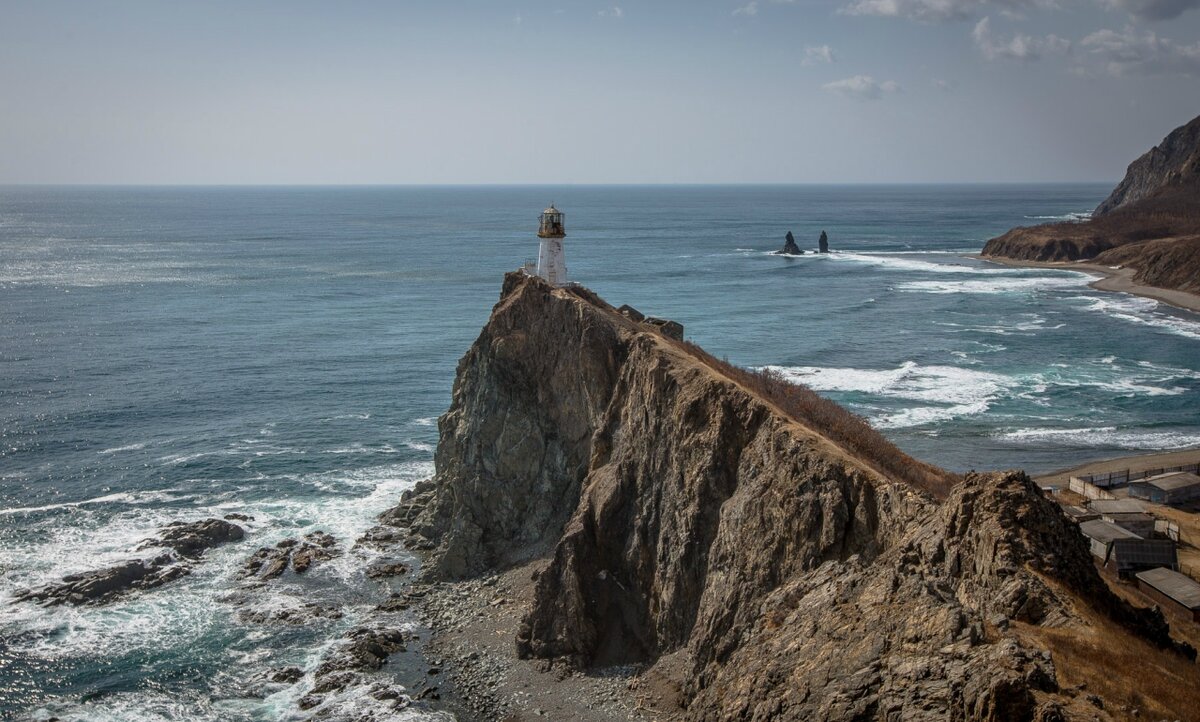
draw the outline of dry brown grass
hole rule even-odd
[[[714,357],[702,348],[684,340],[675,344],[716,371],[763,398],[792,419],[817,431],[854,456],[871,465],[887,477],[904,482],[939,499],[945,499],[951,489],[960,479],[957,475],[908,456],[872,427],[866,420],[804,386],[792,383],[771,370],[750,370]]]
[[[1050,651],[1056,668],[1060,687],[1068,689],[1086,685],[1080,695],[1095,694],[1106,700],[1105,709],[1116,718],[1147,720],[1194,720],[1200,712],[1200,667],[1178,654],[1158,648],[1116,624],[1099,612],[1079,602],[1077,610],[1086,625],[1054,628],[1017,624],[1017,634]],[[1130,711],[1136,708],[1141,712],[1135,719]]]

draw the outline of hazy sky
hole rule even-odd
[[[479,1],[268,1],[0,0],[0,183],[479,183],[838,182],[1118,180],[1128,162],[1200,111],[1200,0],[897,0]]]

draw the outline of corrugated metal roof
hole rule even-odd
[[[1185,575],[1166,568],[1158,568],[1136,573],[1136,577],[1190,610],[1200,608],[1200,584]]]
[[[1145,512],[1146,508],[1142,502],[1130,499],[1117,499],[1113,500],[1093,500],[1089,502],[1088,507],[1091,511],[1102,514],[1127,513],[1138,513]]]
[[[1117,539],[1142,539],[1138,535],[1109,522],[1101,520],[1091,520],[1080,523],[1080,531],[1087,537],[1104,543],[1108,543]]]
[[[1188,472],[1174,472],[1147,478],[1143,481],[1163,491],[1173,491],[1193,486],[1200,485],[1200,477],[1196,474]]]

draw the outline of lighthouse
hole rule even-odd
[[[541,213],[538,235],[540,240],[536,274],[554,286],[563,286],[568,283],[563,242],[565,237],[564,214],[552,205]]]

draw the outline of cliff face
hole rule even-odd
[[[1095,211],[1094,216],[1102,216],[1128,204],[1147,198],[1164,188],[1193,183],[1200,177],[1200,116],[1174,130],[1158,145],[1131,163],[1124,178],[1105,201],[1100,204]]]
[[[430,573],[452,577],[546,556],[516,641],[519,655],[559,660],[580,667],[684,657],[685,718],[699,720],[1049,720],[1073,702],[1060,696],[1053,660],[1010,630],[1075,624],[1081,597],[1166,645],[1161,617],[1136,615],[1113,598],[1096,574],[1082,538],[1022,472],[968,476],[942,500],[878,469],[933,469],[852,455],[833,438],[848,439],[851,432],[827,433],[763,393],[752,375],[736,377],[698,351],[624,318],[583,289],[553,289],[537,279],[510,274],[487,327],[459,365],[451,409],[441,420],[436,476],[407,497],[391,519],[410,528],[413,542],[433,550]]]
[[[1128,266],[1136,270],[1134,278],[1139,283],[1181,290],[1196,290],[1196,278],[1200,271],[1200,255],[1194,252],[1200,237],[1200,121],[1199,117],[1174,131],[1159,145],[1131,164],[1125,177],[1112,193],[1096,210],[1092,219],[1081,223],[1058,223],[1016,228],[986,243],[982,255],[1034,261],[1066,261],[1091,260],[1108,265]]]

